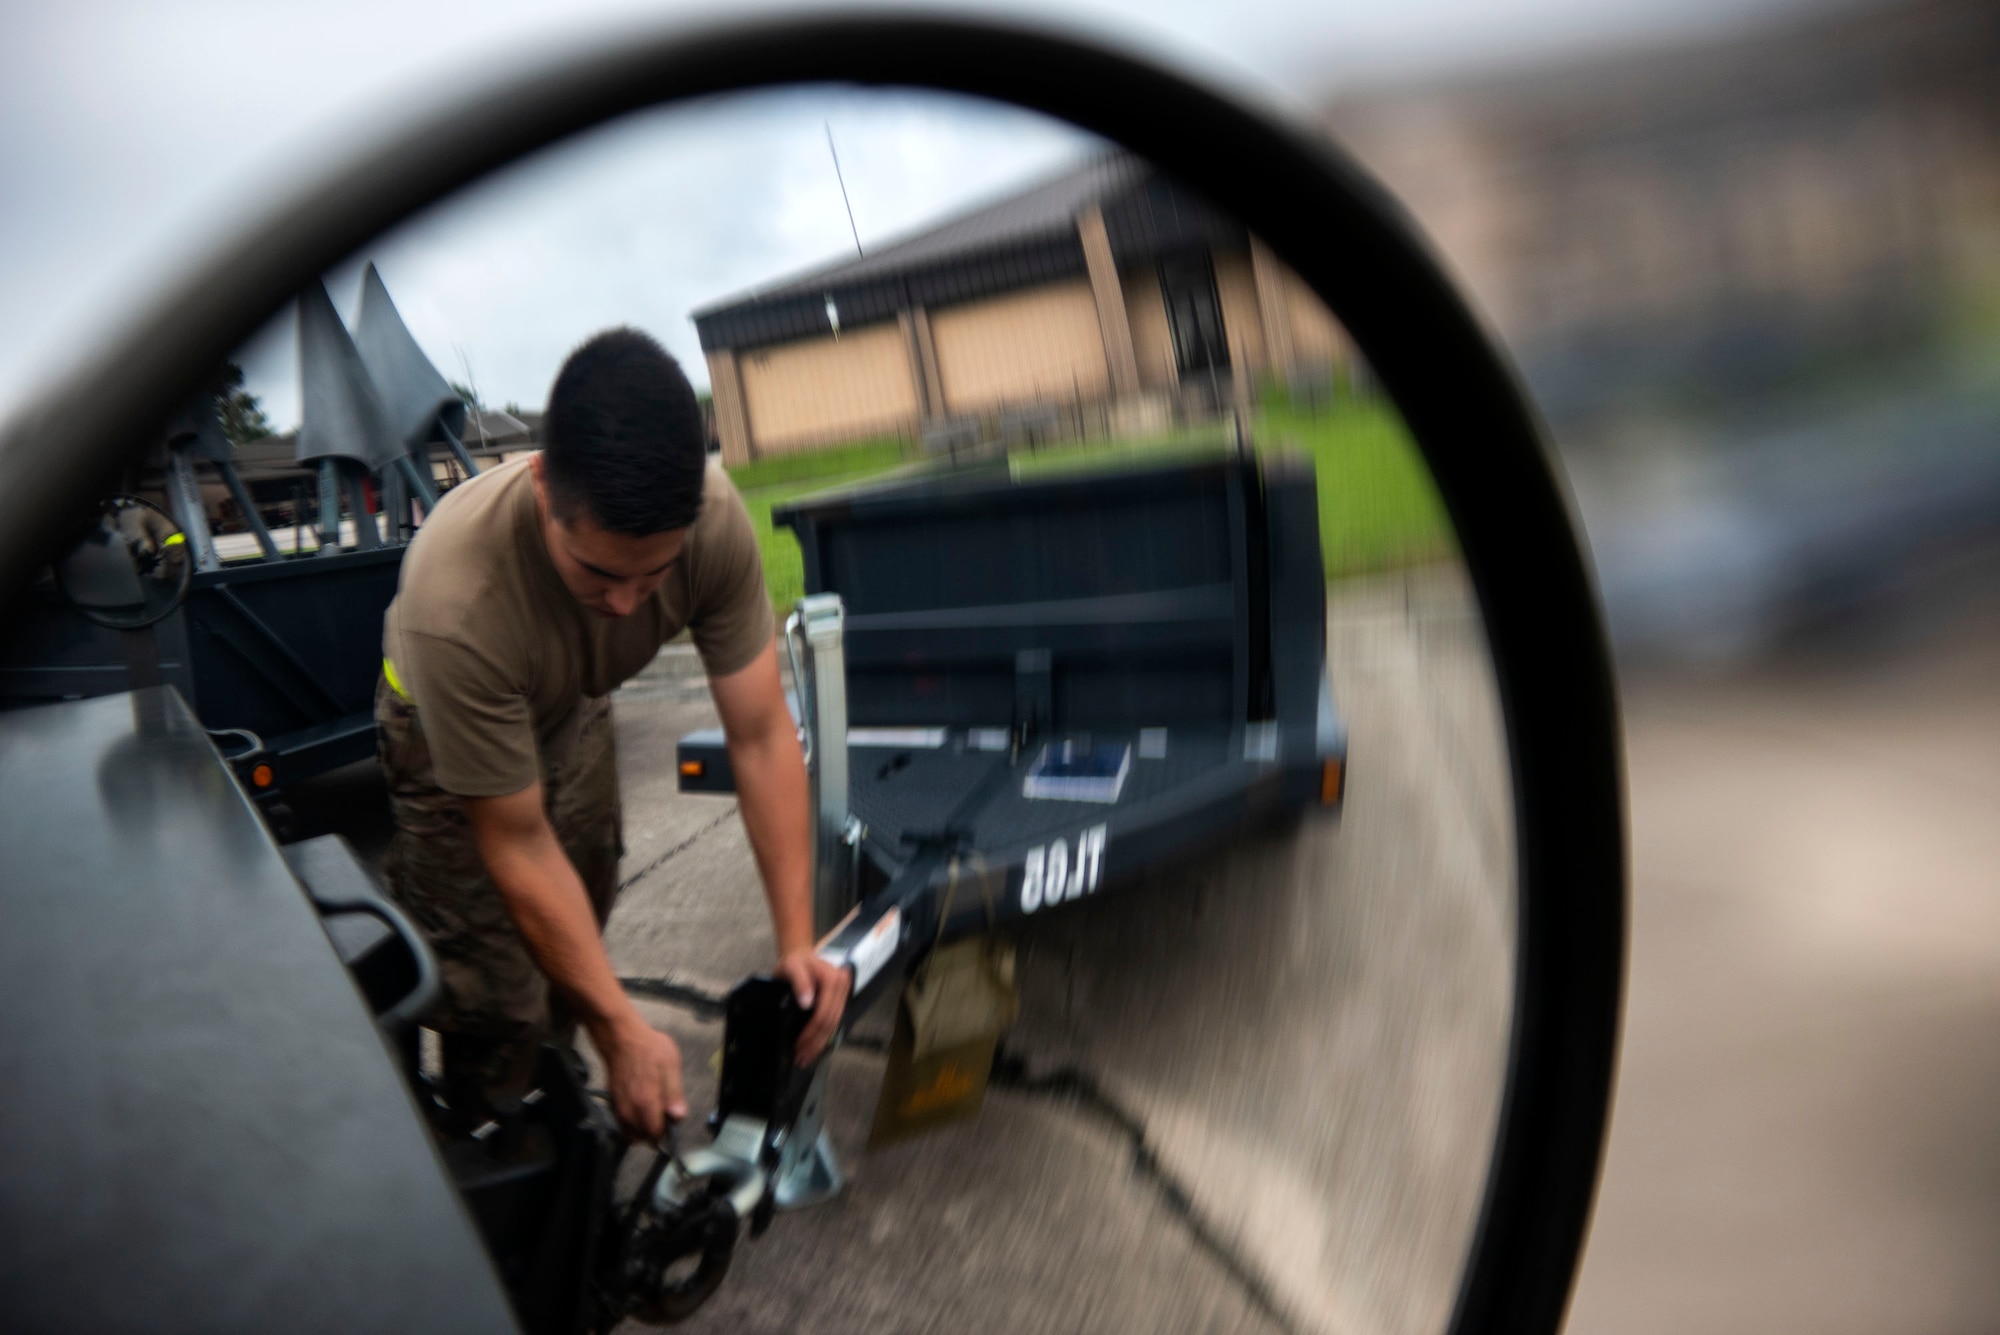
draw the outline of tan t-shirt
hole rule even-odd
[[[440,788],[460,796],[496,796],[516,792],[541,779],[542,758],[559,765],[572,741],[582,700],[607,694],[651,662],[662,644],[687,626],[709,676],[725,676],[745,666],[772,640],[773,624],[754,531],[742,500],[719,465],[709,463],[700,515],[663,587],[629,616],[613,618],[587,609],[569,593],[546,553],[528,460],[522,459],[489,470],[452,490],[422,526],[404,556],[397,595],[385,615],[384,650],[401,688],[416,703]]]

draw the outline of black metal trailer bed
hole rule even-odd
[[[864,856],[852,891],[861,908],[831,945],[836,950],[895,910],[910,945],[937,940],[934,894],[959,877],[945,939],[1095,892],[1267,818],[1341,796],[1347,744],[1325,669],[1324,588],[1313,471],[1302,459],[1237,455],[1017,481],[1003,472],[919,478],[802,500],[773,513],[800,537],[808,594],[840,597],[834,669],[844,673],[847,838]],[[1123,762],[1122,780],[1087,800],[1037,794],[1030,780],[1045,757],[1062,747]],[[725,791],[734,786],[720,732],[687,736],[678,751],[684,791]],[[816,683],[796,687],[809,714]]]

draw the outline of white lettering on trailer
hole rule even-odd
[[[1043,898],[1046,851],[1045,847],[1037,847],[1029,850],[1024,859],[1024,877],[1021,890],[1021,905],[1023,913],[1032,913],[1042,906]]]
[[[1100,824],[1083,831],[1077,838],[1074,861],[1067,841],[1060,838],[1029,850],[1024,858],[1020,902],[1022,912],[1031,913],[1046,905],[1054,905],[1095,891],[1101,883],[1104,851],[1107,838],[1107,826]]]
[[[1076,860],[1069,897],[1075,898],[1097,889],[1102,877],[1102,858],[1106,837],[1106,826],[1101,824],[1085,830],[1079,839]]]

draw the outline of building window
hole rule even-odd
[[[1184,378],[1229,370],[1229,355],[1211,257],[1204,251],[1162,260],[1159,267],[1161,287],[1174,343],[1179,375]]]

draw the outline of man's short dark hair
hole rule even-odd
[[[706,428],[695,393],[676,360],[646,333],[626,327],[601,332],[576,349],[564,364],[551,391],[545,420],[544,475],[553,508],[566,520],[581,506],[598,526],[616,533],[640,536],[692,526],[700,511],[706,463]]]

